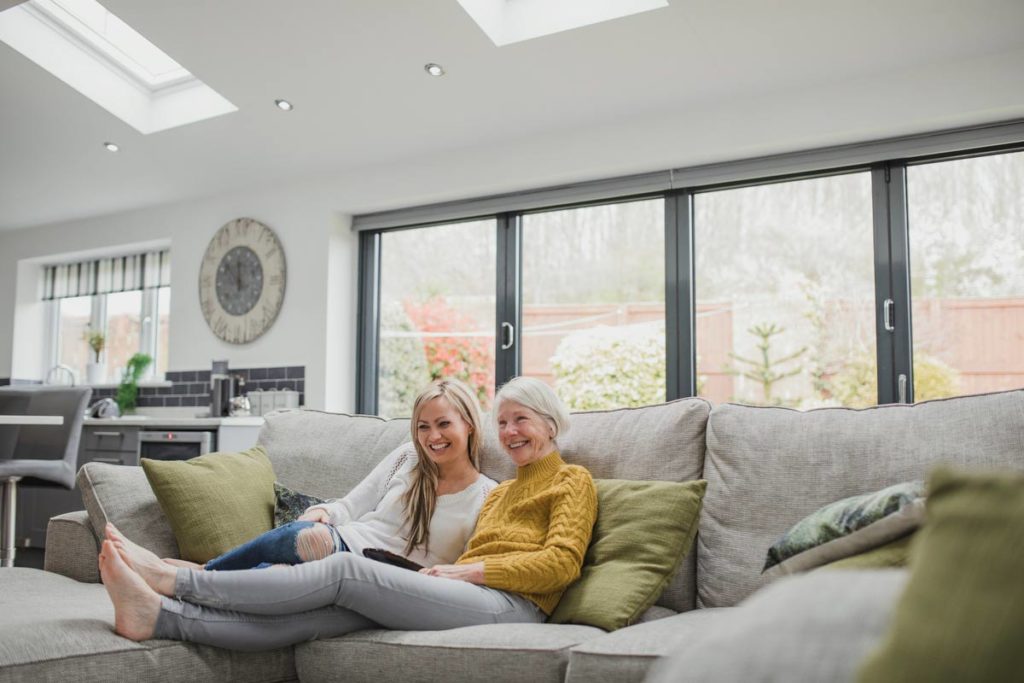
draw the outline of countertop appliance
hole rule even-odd
[[[157,460],[187,460],[210,452],[214,449],[216,440],[216,431],[203,430],[195,431],[166,431],[144,430],[139,432],[138,449],[139,459],[146,458]]]

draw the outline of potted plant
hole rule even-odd
[[[120,384],[117,389],[115,400],[120,408],[122,415],[135,412],[138,391],[138,382],[145,370],[153,360],[150,356],[140,353],[136,353],[129,359]]]
[[[102,331],[87,329],[84,335],[86,341],[93,353],[93,360],[87,364],[87,374],[86,383],[92,385],[99,384],[105,381],[106,377],[106,371],[105,364],[100,362],[101,355],[105,347],[105,336]]]

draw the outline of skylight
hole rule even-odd
[[[465,10],[498,47],[505,45],[668,6],[668,0],[458,0]]]
[[[30,0],[0,13],[0,39],[81,93],[144,134],[160,131],[235,111],[236,107],[201,81],[131,27],[94,0]]]

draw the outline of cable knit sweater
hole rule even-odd
[[[566,464],[555,452],[531,464],[518,468],[516,479],[500,483],[488,496],[481,510],[475,532],[467,544],[467,551],[458,559],[457,564],[484,562],[484,584],[489,587],[517,593],[537,604],[547,615],[552,613],[565,589],[579,577],[597,513],[596,489],[589,471],[579,466]]]

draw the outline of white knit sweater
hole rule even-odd
[[[412,472],[419,458],[411,441],[398,447],[384,459],[345,497],[314,506],[308,509],[323,508],[330,516],[330,523],[335,526],[351,551],[361,555],[365,548],[382,548],[404,556],[408,535],[402,497],[411,485]],[[475,482],[460,492],[439,496],[430,523],[428,548],[416,547],[406,556],[410,559],[427,567],[439,564],[451,564],[462,554],[475,526],[479,512],[487,495],[498,484],[481,473]]]

